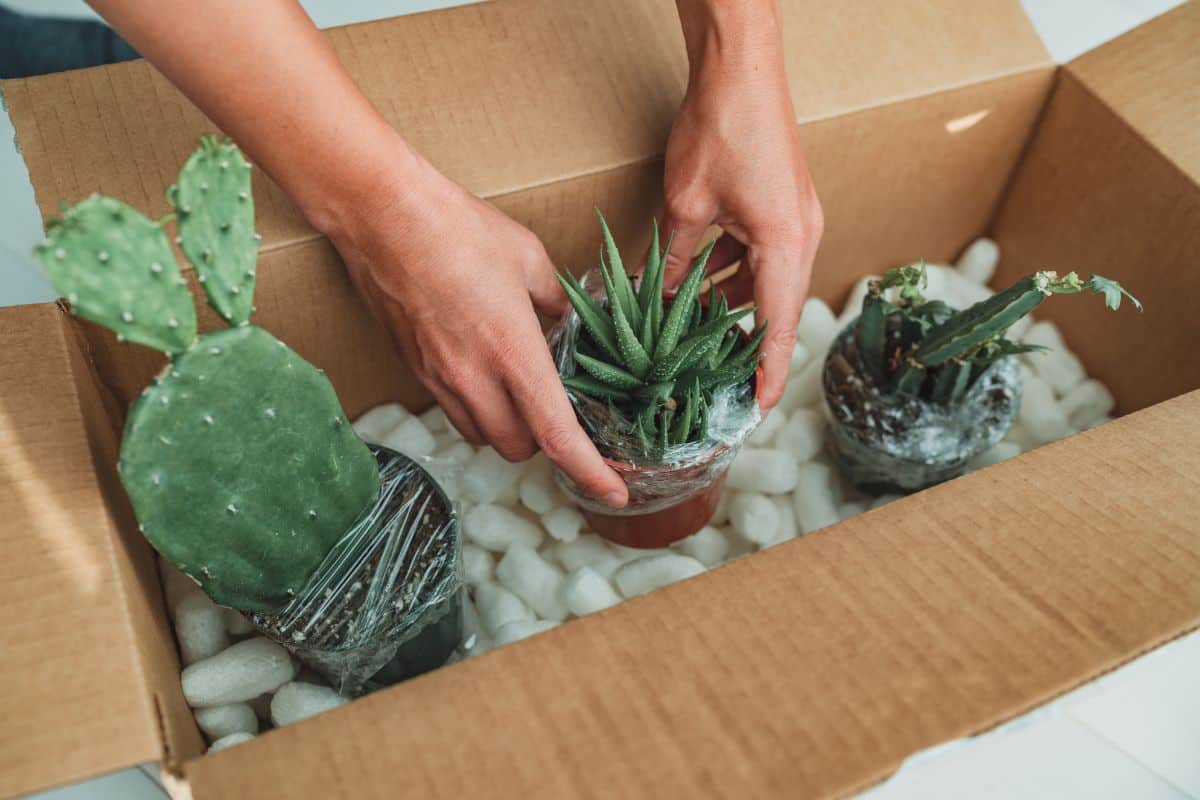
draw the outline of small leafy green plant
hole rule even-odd
[[[1044,349],[1008,339],[1003,335],[1010,326],[1053,294],[1075,294],[1088,290],[1103,295],[1108,309],[1118,309],[1124,295],[1140,310],[1142,305],[1116,282],[1095,274],[1085,282],[1073,271],[1060,278],[1055,272],[1044,271],[1025,277],[1012,286],[964,310],[956,311],[940,300],[926,300],[920,291],[927,285],[927,274],[923,264],[889,269],[880,280],[870,282],[854,334],[863,370],[880,390],[949,405],[958,401],[987,367],[1005,356]]]
[[[751,337],[744,336],[736,323],[754,309],[730,310],[723,293],[711,285],[706,302],[701,301],[701,290],[712,243],[698,256],[673,297],[663,291],[663,274],[672,242],[660,250],[659,232],[655,223],[646,267],[636,286],[627,275],[620,254],[604,218],[600,215],[604,244],[598,264],[607,299],[593,299],[575,277],[566,271],[558,277],[581,323],[572,358],[580,371],[562,381],[568,389],[607,403],[615,424],[624,431],[636,435],[645,453],[675,445],[706,441],[713,395],[726,388],[747,383],[755,372],[766,325],[761,325]]]

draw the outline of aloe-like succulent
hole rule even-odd
[[[249,611],[274,612],[300,591],[328,553],[379,494],[379,477],[374,456],[352,429],[326,376],[265,330],[250,324],[257,250],[249,164],[233,143],[206,136],[182,169],[177,186],[168,191],[178,223],[178,243],[194,267],[211,305],[232,326],[199,336],[191,294],[175,260],[164,226],[112,198],[93,195],[48,224],[48,237],[34,252],[74,312],[117,331],[118,337],[160,349],[170,361],[129,410],[118,469],[145,537],[172,563],[193,577],[218,603]]]
[[[754,309],[730,310],[723,294],[713,283],[704,302],[700,296],[712,243],[696,259],[674,296],[663,292],[663,274],[672,242],[661,249],[658,229],[655,222],[646,267],[636,286],[626,273],[620,253],[603,216],[599,214],[604,241],[598,264],[607,299],[593,299],[575,277],[565,271],[558,277],[581,323],[573,356],[579,372],[562,380],[568,389],[608,403],[614,422],[626,432],[636,434],[645,452],[691,442],[706,441],[713,394],[728,387],[746,383],[756,371],[765,323],[749,338],[735,324]]]
[[[1141,310],[1141,304],[1115,281],[1094,274],[1087,282],[1073,272],[1061,277],[1050,271],[1037,272],[1018,281],[1014,285],[966,309],[957,312],[942,301],[925,299],[921,293],[928,280],[923,264],[890,269],[880,280],[870,281],[854,334],[863,369],[879,389],[945,404],[957,402],[988,365],[1005,356],[1044,349],[1004,338],[1005,330],[1052,294],[1075,294],[1087,290],[1104,295],[1106,307],[1116,310],[1126,296]],[[895,290],[893,300],[888,300],[888,290]]]

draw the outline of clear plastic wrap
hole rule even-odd
[[[1002,358],[983,370],[959,403],[949,406],[917,398],[881,393],[863,368],[853,339],[857,317],[835,339],[823,368],[823,383],[827,409],[831,418],[830,445],[836,461],[848,479],[864,490],[880,492],[913,492],[960,475],[971,457],[997,444],[1011,426],[1020,407],[1021,388],[1019,366],[1015,357]]]
[[[709,410],[708,437],[703,441],[645,450],[636,434],[618,423],[607,404],[572,390],[567,392],[584,429],[613,469],[621,475],[628,487],[629,501],[625,508],[615,510],[586,494],[563,472],[555,470],[559,484],[572,500],[587,511],[613,516],[639,516],[665,510],[702,492],[728,469],[739,449],[761,420],[753,379],[749,384],[727,387],[715,392]],[[573,355],[581,321],[572,308],[547,336],[561,378],[573,376],[576,368]],[[582,285],[593,297],[604,300],[603,284],[598,271],[594,269],[583,278]]]
[[[445,493],[423,468],[408,457],[384,447],[369,444],[380,467],[381,489],[378,501],[333,548],[302,591],[277,613],[249,615],[257,630],[283,644],[343,694],[354,694],[400,681],[442,665],[452,655],[461,638],[461,594],[463,585],[458,515]]]

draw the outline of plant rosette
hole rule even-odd
[[[175,211],[157,222],[115,199],[93,194],[47,224],[47,238],[34,251],[73,313],[113,329],[120,339],[152,347],[166,354],[169,362],[131,407],[124,427],[118,471],[144,537],[167,561],[191,577],[216,603],[262,620],[283,614],[294,623],[285,630],[265,626],[294,650],[314,633],[321,644],[366,646],[372,636],[381,644],[418,639],[430,620],[406,612],[416,607],[449,605],[459,587],[457,519],[434,483],[403,457],[371,451],[354,432],[327,377],[266,330],[251,324],[258,249],[249,163],[233,143],[205,136],[166,194]],[[170,245],[165,225],[177,222],[177,244],[193,266],[209,303],[229,327],[199,335],[193,299]],[[375,660],[342,658],[342,666],[323,669],[334,685],[347,691],[365,683]],[[353,605],[362,619],[333,635],[322,625]],[[409,520],[403,498],[424,498],[424,516]],[[386,563],[398,573],[382,581],[367,572]],[[364,597],[352,605],[335,593],[343,587]],[[426,654],[426,661],[449,656],[436,646]],[[409,634],[398,631],[394,619],[414,627]],[[300,601],[308,603],[307,615],[298,613]]]
[[[1141,310],[1141,305],[1115,282],[1097,275],[1084,282],[1074,272],[1060,278],[1055,272],[1039,272],[966,309],[957,310],[940,301],[923,298],[927,277],[923,263],[894,269],[869,284],[860,315],[835,338],[823,366],[822,378],[826,406],[831,420],[829,441],[834,459],[848,479],[862,490],[874,493],[917,491],[961,475],[970,459],[997,444],[1014,422],[1021,402],[1020,370],[1015,355],[1043,349],[1004,338],[1005,330],[1052,294],[1073,294],[1088,290],[1104,295],[1107,307],[1116,310],[1125,296]]]
[[[697,532],[713,516],[729,465],[761,418],[756,398],[760,370],[758,352],[766,328],[749,336],[736,323],[753,309],[730,311],[723,295],[714,285],[705,296],[700,293],[711,245],[698,257],[677,291],[663,291],[662,276],[670,241],[661,252],[656,227],[645,271],[636,283],[627,277],[617,248],[601,216],[605,244],[598,266],[578,282],[568,273],[560,276],[572,308],[548,336],[559,371],[579,420],[609,466],[624,479],[630,496],[627,506],[615,510],[582,492],[565,473],[555,470],[558,484],[580,507],[590,526],[605,538],[631,548],[659,548]]]

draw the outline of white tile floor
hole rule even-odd
[[[1200,636],[1200,631],[1166,646],[1042,708],[983,736],[948,744],[912,758],[894,778],[862,796],[873,800],[899,800],[909,798],[1142,798],[1153,799],[1200,798]],[[55,296],[45,280],[24,255],[41,236],[41,227],[24,164],[12,146],[13,132],[6,113],[0,112],[0,213],[0,306],[43,301]],[[1055,60],[1066,61],[1178,4],[1180,0],[1022,0]],[[158,800],[165,796],[151,764],[38,795],[41,800]],[[317,23],[324,27],[457,4],[459,0],[302,0]],[[92,14],[80,0],[5,0],[19,9],[65,15]]]

